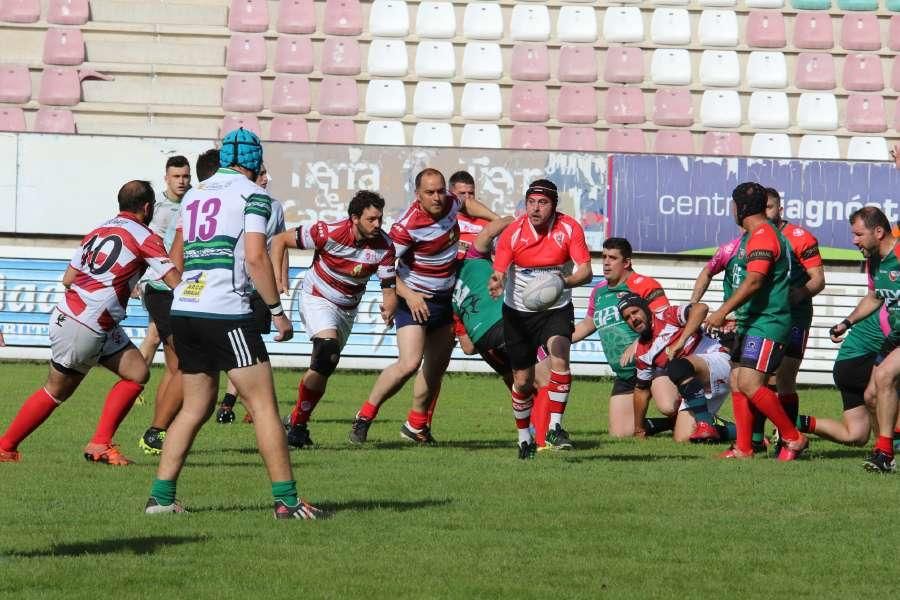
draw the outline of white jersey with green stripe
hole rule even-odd
[[[175,290],[171,313],[175,316],[233,319],[252,316],[249,297],[253,287],[245,268],[244,233],[259,233],[268,235],[268,225],[272,212],[272,201],[265,190],[240,173],[230,169],[219,169],[216,174],[189,190],[181,202],[178,225],[184,240],[184,270],[181,282]]]

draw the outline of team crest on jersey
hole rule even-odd
[[[795,237],[802,237],[804,233],[804,232],[801,228],[797,228],[793,230],[792,235]]]
[[[351,272],[352,276],[356,277],[359,276],[362,271],[362,265],[360,264],[356,264],[358,265],[355,265]]]
[[[899,276],[900,278],[900,271],[890,271],[888,274],[889,278],[891,282],[896,282],[898,278]]]
[[[554,234],[553,238],[559,247],[562,247],[564,242],[564,235],[562,232],[558,232]]]

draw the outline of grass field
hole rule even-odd
[[[676,445],[669,439],[614,441],[605,434],[608,380],[576,380],[566,423],[579,448],[572,453],[542,454],[532,463],[516,460],[509,400],[496,378],[450,374],[446,380],[434,427],[439,447],[419,448],[400,443],[398,430],[410,402],[408,389],[386,404],[363,449],[345,443],[350,420],[373,380],[373,374],[338,372],[310,427],[318,448],[292,455],[302,495],[337,512],[331,521],[278,523],[272,518],[269,486],[248,425],[206,424],[179,483],[179,496],[192,514],[149,517],[141,513],[154,475],[155,459],[138,454],[135,442],[151,418],[151,405],[136,406],[117,437],[136,465],[124,469],[88,464],[80,457],[112,377],[96,370],[79,392],[22,446],[22,463],[0,465],[0,598],[158,598],[555,598],[800,598],[894,597],[900,572],[895,552],[900,545],[900,477],[865,474],[860,465],[866,451],[815,441],[808,459],[785,465],[767,459],[736,463],[711,459],[722,448]],[[0,364],[0,426],[5,427],[23,399],[42,381],[44,364]],[[803,412],[838,417],[841,403],[834,390],[803,390]],[[283,370],[275,375],[283,413],[289,409],[300,372]],[[147,394],[149,400],[160,373],[156,370]]]

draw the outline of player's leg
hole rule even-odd
[[[871,421],[864,397],[865,389],[870,378],[876,355],[875,353],[836,361],[833,368],[833,377],[836,387],[840,390],[843,404],[843,416],[841,421],[806,415],[798,415],[798,427],[802,433],[812,433],[829,440],[848,445],[861,446],[866,444],[870,438]]]
[[[875,412],[876,418],[877,436],[875,445],[872,455],[863,463],[866,470],[874,472],[893,472],[895,468],[893,441],[894,431],[898,416],[898,406],[897,379],[900,374],[900,351],[889,337],[890,351],[878,365],[874,367],[872,374],[872,382],[875,388],[876,402]]]
[[[401,438],[421,444],[430,444],[434,443],[428,423],[428,413],[439,393],[443,376],[446,371],[454,345],[452,322],[431,329],[427,329],[423,359],[414,383],[412,407],[408,413],[406,422],[400,427]]]
[[[534,376],[534,367],[529,365],[519,369],[514,366],[512,370],[511,402],[518,436],[518,458],[525,460],[535,458],[537,447],[533,437],[531,428],[535,397]],[[535,423],[536,429],[543,424]]]
[[[313,347],[309,367],[298,384],[297,402],[285,423],[287,429],[288,445],[295,448],[301,448],[314,445],[309,433],[308,423],[312,413],[325,392],[328,380],[338,365],[343,345],[336,329],[328,329],[317,332],[312,338]]]
[[[682,403],[679,412],[688,412],[695,424],[695,428],[689,432],[685,431],[689,420],[680,415],[675,430],[673,437],[674,441],[681,442],[690,441],[695,442],[718,441],[719,436],[714,426],[713,414],[709,411],[706,394],[710,379],[709,367],[706,362],[698,356],[694,355],[671,360],[667,368],[668,376],[676,386],[682,398]]]
[[[615,438],[627,438],[635,435],[633,398],[634,382],[615,378],[613,382],[612,394],[609,399],[608,420],[608,434]]]
[[[809,329],[801,325],[792,324],[788,342],[785,347],[785,355],[775,375],[778,397],[788,416],[792,421],[796,421],[799,411],[799,398],[797,393],[796,384],[798,374],[808,341]]]
[[[182,375],[179,368],[177,356],[174,350],[172,335],[170,333],[164,342],[163,347],[165,359],[165,372],[162,379],[168,379],[168,384],[164,386],[161,384],[157,392],[154,407],[154,415],[150,426],[139,439],[138,445],[148,455],[159,455],[167,429],[180,409],[183,400]]]
[[[231,379],[227,377],[226,390],[216,413],[216,421],[220,424],[229,424],[235,421],[234,407],[237,401],[238,394],[237,389]]]
[[[667,375],[657,375],[651,381],[651,394],[655,407],[664,416],[660,417],[646,417],[646,407],[644,407],[641,428],[646,436],[650,436],[672,430],[676,424],[681,403],[681,397],[676,386]]]
[[[140,352],[147,365],[153,364],[152,363],[160,343],[160,338],[156,324],[151,317],[146,330],[145,336],[140,345]]]
[[[554,335],[547,340],[546,344],[549,354],[549,380],[541,389],[546,390],[547,398],[547,411],[549,416],[545,443],[543,447],[560,450],[570,450],[574,447],[567,432],[563,426],[563,419],[569,397],[572,381],[570,366],[570,355],[571,339],[565,335]]]

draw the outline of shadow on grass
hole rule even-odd
[[[332,513],[338,513],[346,511],[370,511],[383,510],[401,512],[444,506],[454,502],[448,498],[441,498],[435,499],[428,498],[419,500],[395,500],[391,499],[375,500],[351,500],[340,502],[333,502],[313,503],[318,507]],[[228,505],[192,506],[187,509],[192,513],[219,512],[239,512],[271,510],[271,505],[255,504]]]
[[[75,557],[85,555],[131,553],[141,555],[153,554],[170,546],[194,543],[205,541],[206,538],[199,536],[147,536],[143,537],[107,539],[91,542],[56,544],[47,549],[35,550],[24,552],[12,552],[5,555],[12,558]]]
[[[661,460],[692,460],[705,459],[706,457],[691,455],[670,455],[654,454],[638,455],[616,454],[602,454],[604,455],[581,456],[566,456],[563,460],[567,462],[576,463],[591,461],[630,462],[655,462]]]
[[[826,450],[812,449],[807,455],[808,458],[814,459],[823,458],[828,459],[853,458],[862,461],[872,452],[865,447],[846,447]]]

